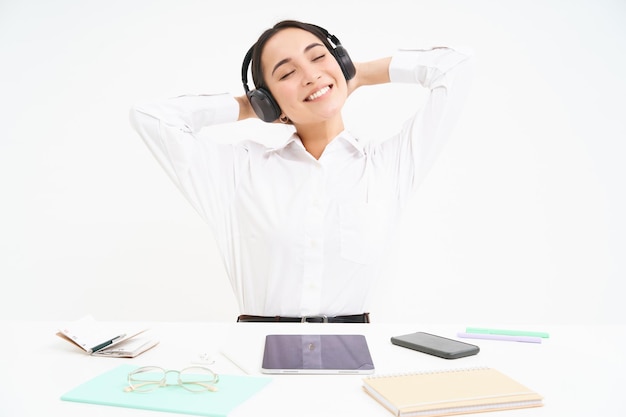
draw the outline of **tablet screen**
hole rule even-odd
[[[263,373],[342,374],[366,374],[373,373],[374,367],[366,339],[363,335],[275,335],[266,335],[262,369]]]

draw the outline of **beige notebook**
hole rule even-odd
[[[363,379],[365,391],[397,416],[440,416],[543,406],[543,397],[535,392],[493,368],[471,368],[463,369],[393,375],[372,376]]]

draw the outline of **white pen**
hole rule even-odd
[[[243,366],[240,362],[233,359],[232,355],[228,354],[226,351],[222,350],[221,349],[220,354],[223,356],[228,360],[234,365],[246,374],[250,375],[255,373],[249,369],[245,366]]]
[[[126,336],[126,334],[122,334],[120,335],[115,337],[109,340],[97,345],[89,350],[88,353],[92,354],[103,349]]]

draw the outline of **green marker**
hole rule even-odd
[[[468,327],[466,330],[466,333],[492,334],[495,335],[520,336],[525,336],[545,338],[549,338],[549,334],[544,332],[527,331],[515,330],[495,329],[481,328],[472,328]]]

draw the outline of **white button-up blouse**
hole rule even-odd
[[[425,103],[416,103],[416,113],[399,128],[397,134],[384,141],[362,142],[347,131],[341,133],[329,143],[318,161],[309,154],[295,133],[280,146],[271,149],[252,140],[229,145],[198,134],[203,128],[210,125],[236,122],[240,109],[232,94],[183,96],[155,103],[136,105],[130,112],[131,123],[173,181],[213,231],[242,314],[273,316],[346,315],[367,312],[373,282],[379,274],[386,249],[407,199],[423,179],[443,146],[459,113],[469,86],[472,55],[446,47],[426,50],[399,50],[392,57],[389,70],[391,82],[419,84],[429,90]]]

